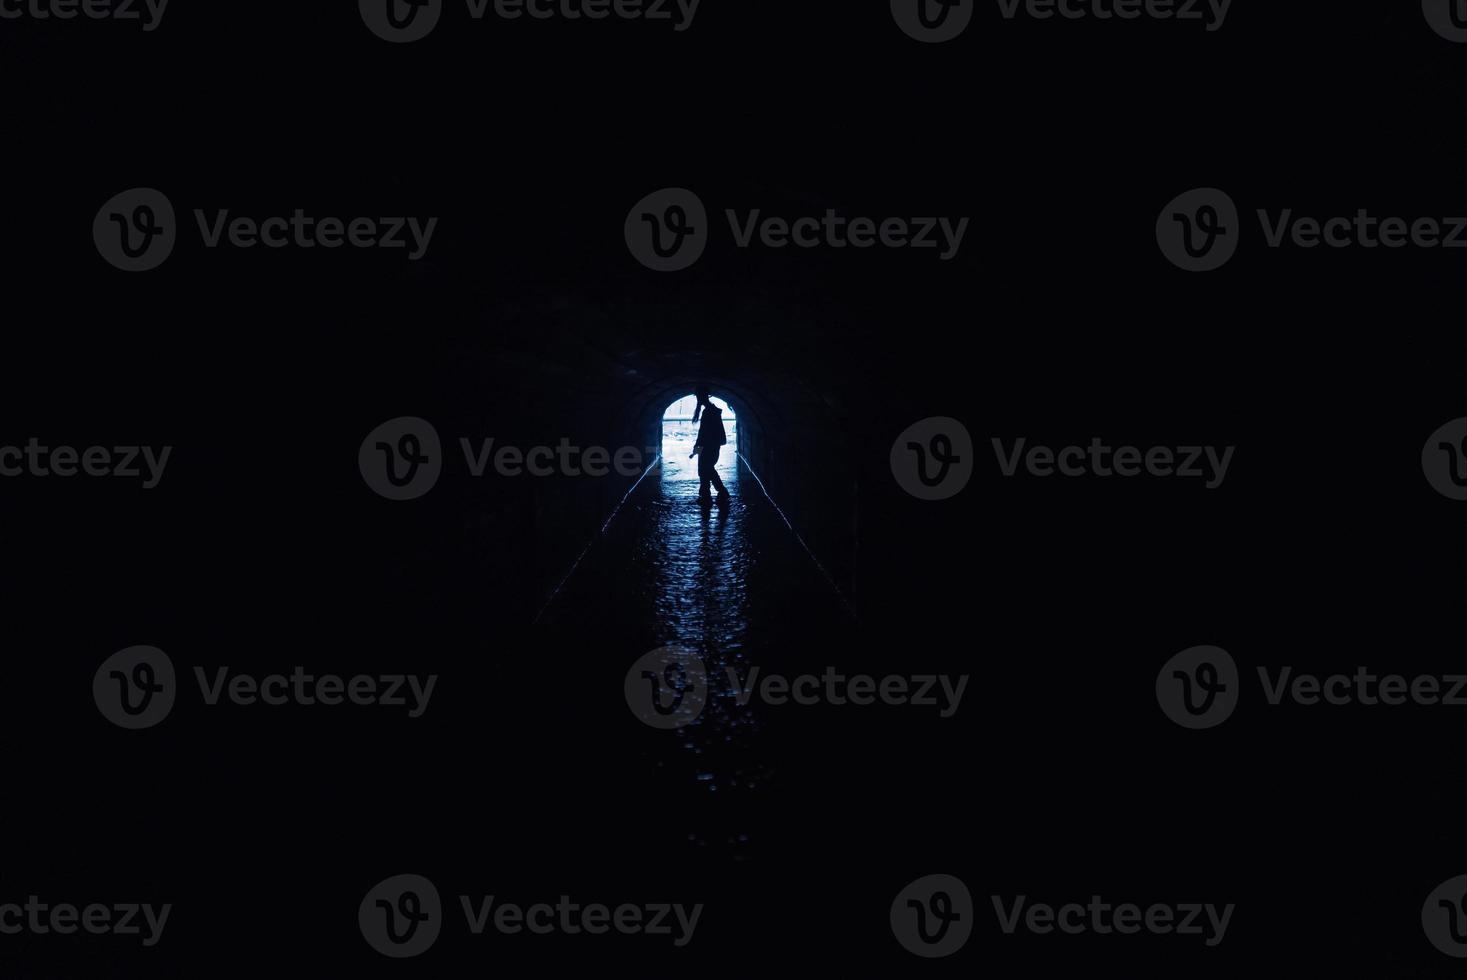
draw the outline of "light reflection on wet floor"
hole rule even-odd
[[[777,782],[779,750],[765,723],[774,709],[752,700],[741,706],[727,671],[731,667],[742,684],[754,663],[765,671],[786,669],[792,645],[832,642],[849,627],[833,592],[740,462],[732,444],[723,448],[718,469],[731,497],[726,507],[698,505],[696,460],[686,458],[688,446],[670,443],[659,467],[631,495],[596,548],[601,552],[575,573],[549,611],[546,626],[568,646],[611,651],[619,667],[656,647],[675,646],[697,651],[706,665],[710,696],[696,720],[677,731],[633,733],[643,768],[651,764],[667,808],[686,817],[686,840],[696,847],[725,850],[733,860],[743,860],[758,840],[758,825],[769,819],[760,801]]]
[[[656,489],[652,533],[639,540],[639,550],[656,573],[648,580],[652,593],[646,596],[662,629],[659,643],[694,650],[703,658],[708,673],[710,697],[697,720],[680,732],[682,748],[695,759],[695,780],[709,792],[756,791],[769,775],[767,767],[742,756],[760,727],[754,705],[740,706],[726,671],[731,667],[741,679],[746,677],[749,624],[748,594],[751,553],[745,522],[748,514],[733,447],[724,447],[717,470],[731,496],[727,506],[698,506],[696,462],[675,451],[663,459],[661,478]]]

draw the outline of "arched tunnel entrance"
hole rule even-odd
[[[697,441],[700,430],[708,424],[708,418],[701,418],[696,396],[691,394],[682,397],[668,405],[663,413],[660,435],[661,479],[665,486],[671,484],[691,495],[696,495],[699,485],[699,457]],[[717,461],[713,468],[725,486],[739,478],[738,450],[739,428],[736,410],[724,400],[714,396],[709,399],[719,410],[726,443],[716,449]]]
[[[721,379],[680,378],[651,385],[635,394],[626,414],[625,428],[640,435],[644,445],[661,447],[664,436],[664,423],[669,411],[691,418],[691,407],[695,402],[695,390],[701,384],[709,385],[711,401],[725,408],[726,420],[736,420],[735,432],[731,432],[726,462],[736,462],[741,457],[745,466],[756,470],[768,460],[768,439],[766,434],[770,426],[777,423],[780,414],[767,399],[749,395]]]

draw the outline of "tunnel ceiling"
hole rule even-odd
[[[481,313],[487,325],[482,335],[460,334],[461,345],[453,354],[461,372],[493,374],[513,391],[512,405],[529,413],[564,412],[570,404],[607,417],[617,431],[607,437],[641,436],[667,405],[705,380],[714,394],[728,399],[744,424],[778,442],[809,436],[810,432],[847,429],[862,406],[872,406],[880,397],[864,383],[871,374],[860,345],[832,338],[832,324],[812,321],[809,303],[775,303],[751,289],[709,288],[704,284],[676,289],[685,302],[651,301],[634,290],[612,295],[607,289],[549,292],[542,305],[506,309],[489,303]]]

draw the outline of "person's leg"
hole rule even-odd
[[[699,483],[698,500],[706,502],[712,499],[710,491],[710,481],[719,479],[713,467],[708,464],[705,452],[700,452],[698,458],[698,467]]]
[[[711,502],[712,498],[709,491],[710,484],[716,489],[719,501],[724,502],[729,499],[729,495],[716,469],[719,453],[717,449],[711,452],[705,451],[699,455],[700,501]]]

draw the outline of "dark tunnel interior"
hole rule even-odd
[[[1421,480],[1421,439],[1462,412],[1461,251],[1271,247],[1256,213],[1442,215],[1461,206],[1462,52],[1423,26],[1415,3],[1359,17],[1327,5],[1241,4],[1217,33],[1172,21],[1001,18],[1002,2],[952,44],[918,44],[894,24],[888,4],[716,3],[685,33],[627,20],[473,19],[455,2],[432,38],[406,45],[374,38],[351,3],[279,5],[177,3],[159,31],[123,35],[102,21],[0,21],[14,190],[0,232],[6,335],[0,358],[0,445],[172,447],[164,480],[0,478],[0,729],[11,793],[0,905],[32,888],[69,899],[177,901],[175,944],[123,956],[99,940],[53,971],[51,937],[0,937],[0,976],[263,976],[302,969],[391,977],[627,971],[741,977],[789,969],[900,976],[925,966],[1017,976],[1108,969],[1157,976],[1231,976],[1283,961],[1319,967],[1325,949],[1372,976],[1413,976],[1420,883],[1461,872],[1454,714],[1278,709],[1257,692],[1257,669],[1459,671],[1457,615],[1466,566],[1442,497]],[[634,936],[453,935],[415,964],[384,959],[364,941],[353,913],[375,882],[408,871],[437,881],[458,924],[457,895],[708,905],[692,951]],[[1203,953],[1179,937],[1009,936],[989,913],[993,894],[1080,901],[1103,891],[1108,900],[1237,900],[1237,940]],[[427,250],[210,245],[210,216],[290,216],[438,219]],[[438,679],[420,717],[378,705],[236,704],[210,677],[295,671]],[[918,961],[893,938],[892,898],[921,875],[967,880],[984,933],[946,963]],[[1251,698],[1223,728],[1184,732],[1158,708],[1158,671],[1178,650],[1230,648]],[[1184,272],[1158,248],[1157,217],[1187,188],[1226,187],[1247,229],[1226,269]],[[728,502],[700,507],[689,446],[660,461],[664,410],[703,387],[735,413]],[[138,644],[168,652],[180,695],[167,721],[144,731],[116,727],[93,700],[103,658]],[[113,267],[93,238],[100,206],[128,187],[166,192],[180,236],[165,264],[144,273]],[[761,220],[969,221],[961,249],[800,246],[741,231]],[[1237,449],[1225,482],[1030,469],[1033,455],[1099,447]],[[707,208],[708,247],[690,267],[658,272],[628,244],[628,213],[666,188],[689,188]],[[432,427],[436,481],[421,496],[395,500],[364,472],[382,427],[407,419]],[[709,700],[695,725],[659,730],[630,708],[632,686],[691,667],[665,651],[697,655]],[[939,499],[911,489],[909,431],[938,419],[968,440],[962,491]],[[843,700],[825,693],[835,677],[926,686],[932,703]],[[812,705],[744,697],[755,671],[821,682]],[[943,713],[940,680],[962,685],[961,708]],[[633,464],[590,473],[590,449]],[[1395,937],[1383,961],[1360,937]]]

